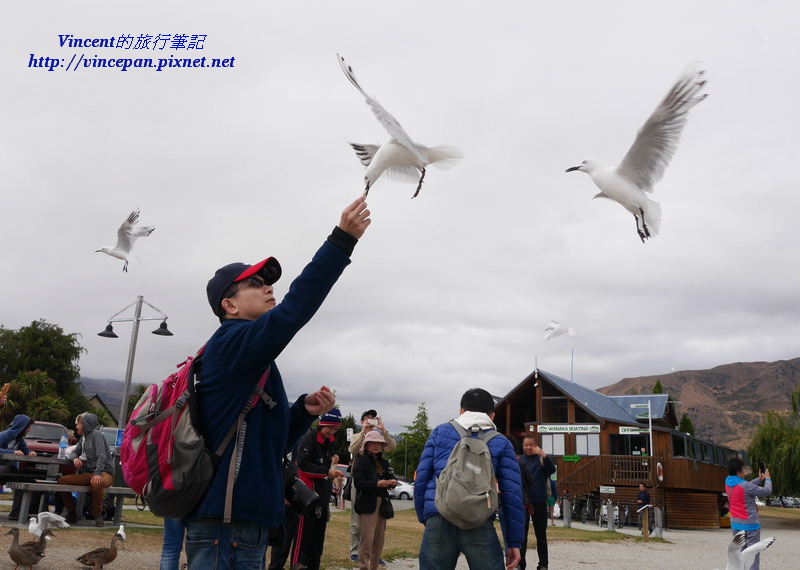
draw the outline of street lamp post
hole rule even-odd
[[[128,393],[131,382],[140,322],[147,320],[162,320],[161,325],[151,333],[161,336],[172,336],[166,325],[167,315],[148,302],[144,301],[143,296],[139,295],[135,301],[113,315],[108,320],[108,324],[104,330],[97,335],[107,338],[118,338],[112,327],[112,322],[133,322],[133,327],[123,390],[118,419],[118,429],[124,429],[126,421]],[[159,317],[142,317],[142,307],[143,303],[158,313]],[[134,317],[116,318],[132,306],[134,307]]]

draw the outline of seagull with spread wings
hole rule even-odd
[[[341,56],[337,54],[340,66],[348,79],[366,99],[378,119],[390,135],[390,139],[382,145],[354,143],[349,143],[366,169],[364,179],[366,184],[364,196],[368,194],[370,188],[384,172],[392,179],[418,182],[413,198],[419,194],[425,175],[427,166],[432,164],[441,168],[449,168],[458,162],[463,156],[460,150],[448,145],[430,147],[414,142],[395,118],[375,99],[367,94],[361,87],[356,79],[352,69]]]
[[[732,539],[727,548],[727,563],[726,570],[747,570],[751,568],[756,556],[774,543],[776,537],[769,537],[750,546],[747,546],[745,531],[739,531]]]
[[[661,219],[661,206],[647,197],[647,193],[652,193],[654,185],[661,179],[675,152],[690,109],[705,98],[708,94],[699,94],[706,82],[703,77],[704,71],[691,70],[680,78],[639,131],[633,144],[617,168],[607,167],[594,158],[585,159],[580,165],[569,168],[565,172],[578,171],[587,172],[601,192],[593,198],[608,198],[617,202],[633,215],[636,221],[636,230],[643,243],[648,238],[659,234]]]
[[[107,246],[95,251],[105,253],[111,256],[125,261],[123,268],[123,272],[127,272],[128,262],[137,260],[136,256],[130,253],[137,238],[149,236],[154,230],[156,226],[142,226],[134,227],[139,218],[140,210],[136,208],[120,226],[117,232],[118,237],[116,246],[113,247]]]

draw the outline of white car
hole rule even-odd
[[[389,497],[393,499],[408,500],[413,499],[413,493],[414,489],[413,485],[399,480],[397,486],[393,489],[388,489]]]

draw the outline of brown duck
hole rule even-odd
[[[38,540],[31,541],[21,544],[19,542],[19,528],[12,528],[7,534],[13,535],[13,539],[12,544],[8,551],[11,559],[16,563],[15,570],[22,566],[31,569],[40,562],[44,555],[48,536],[54,536],[53,532],[48,530],[43,532]]]
[[[112,539],[110,548],[98,548],[84,554],[76,559],[84,565],[97,569],[102,569],[105,565],[114,561],[117,555],[117,543],[119,540],[126,541],[122,534],[116,533]]]

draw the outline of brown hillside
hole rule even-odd
[[[800,358],[781,361],[725,364],[708,370],[681,371],[663,375],[623,379],[615,384],[597,389],[600,393],[611,395],[651,392],[657,380],[661,381],[664,392],[670,394],[677,403],[678,417],[687,412],[691,419],[698,437],[737,449],[746,449],[764,411],[769,410],[783,411],[791,409],[790,394],[800,383]]]

